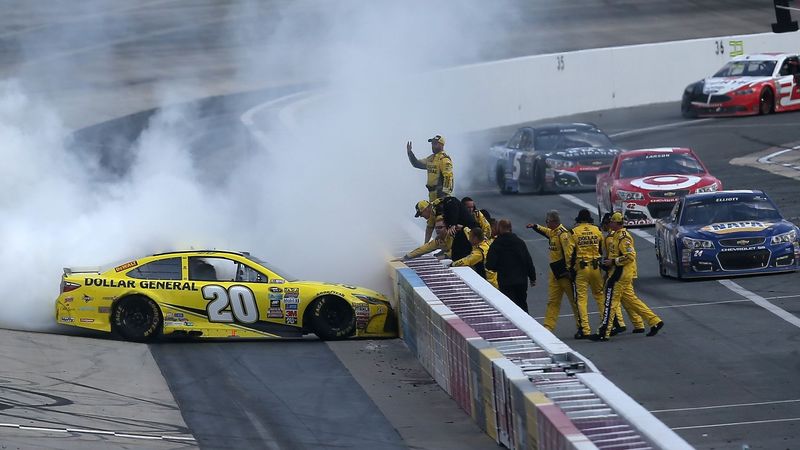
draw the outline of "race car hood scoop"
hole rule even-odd
[[[714,95],[725,94],[734,91],[743,87],[763,81],[769,80],[769,77],[725,77],[723,78],[708,78],[704,80],[703,90],[703,94],[710,95]]]

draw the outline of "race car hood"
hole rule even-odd
[[[614,184],[616,188],[624,190],[660,191],[664,191],[692,189],[694,186],[710,184],[718,180],[714,177],[708,174],[700,175],[690,175],[664,174],[644,177],[630,178],[615,180]]]
[[[708,95],[712,94],[717,95],[729,93],[743,87],[754,85],[771,79],[768,77],[742,77],[713,77],[705,79],[703,85],[703,93]]]
[[[704,225],[692,226],[683,226],[690,237],[697,237],[712,240],[723,238],[733,238],[741,236],[773,236],[791,231],[795,229],[793,224],[785,221],[757,221],[746,220],[735,222],[721,222]]]
[[[548,158],[553,158],[563,160],[570,160],[578,162],[584,162],[589,161],[590,166],[591,164],[590,160],[595,159],[603,164],[610,163],[616,155],[620,153],[620,149],[614,148],[590,147],[579,147],[577,148],[573,148],[545,153],[544,156]]]

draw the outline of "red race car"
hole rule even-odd
[[[764,53],[739,56],[730,61],[711,77],[691,84],[684,90],[681,107],[682,115],[687,118],[706,116],[732,116],[766,114],[800,109],[800,59],[797,54],[777,53]]]
[[[625,226],[653,224],[655,220],[667,216],[679,198],[691,193],[713,192],[722,189],[722,183],[710,174],[704,165],[690,148],[656,148],[626,151],[615,158],[608,172],[598,177],[596,188],[598,213],[601,217],[606,212],[623,211]]]

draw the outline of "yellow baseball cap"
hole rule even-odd
[[[420,217],[422,211],[430,205],[429,201],[424,200],[420,200],[422,201],[417,202],[415,206],[416,212],[415,217]]]
[[[616,211],[611,215],[610,220],[612,222],[621,223],[624,221],[624,217],[622,213],[618,211]]]
[[[428,138],[428,142],[437,142],[443,145],[445,144],[445,139],[444,137],[440,135],[437,135],[433,137],[429,139]]]

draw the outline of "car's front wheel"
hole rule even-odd
[[[766,87],[761,93],[759,101],[759,114],[764,115],[771,114],[774,110],[774,95],[772,90]]]
[[[351,305],[340,297],[326,296],[317,299],[310,305],[305,317],[308,328],[318,336],[321,340],[334,340],[346,338],[354,333],[356,326],[355,314]]]
[[[146,297],[140,296],[131,296],[119,300],[114,309],[112,315],[112,323],[114,331],[121,335],[125,339],[139,342],[151,340],[157,336],[161,331],[162,315],[159,307],[154,301]]]
[[[543,164],[539,161],[535,161],[533,169],[533,192],[540,195],[545,192],[545,172]]]

